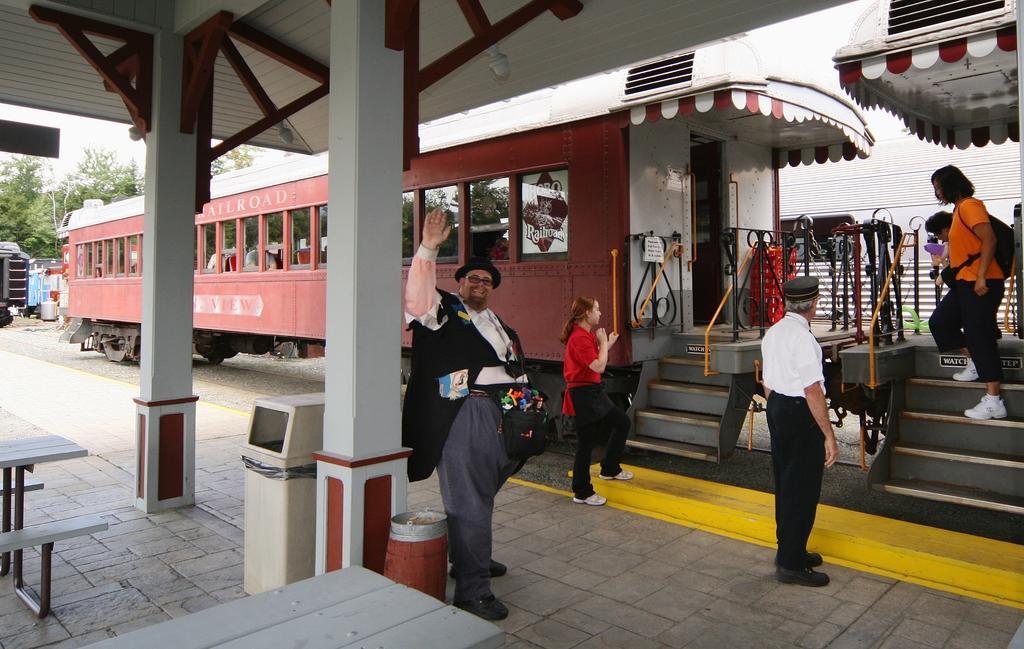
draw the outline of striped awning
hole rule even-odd
[[[999,28],[949,39],[939,43],[926,43],[910,48],[885,52],[848,60],[836,59],[842,88],[862,107],[883,109],[902,119],[907,128],[920,139],[947,147],[964,149],[971,145],[982,146],[990,142],[1001,144],[1007,140],[1020,141],[1017,107],[1017,42],[1015,24]]]
[[[692,122],[698,131],[701,122],[712,124],[717,132],[724,131],[742,140],[775,148],[775,163],[777,167],[845,160],[868,156],[874,140],[863,117],[848,101],[811,85],[772,78],[760,82],[738,83],[725,87],[672,97],[651,103],[633,106],[629,111],[629,123],[638,126],[646,122],[683,117]]]

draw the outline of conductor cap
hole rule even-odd
[[[816,297],[819,295],[819,280],[815,277],[806,276],[804,277],[798,277],[788,281],[783,286],[783,291],[785,299],[795,302],[807,301]]]

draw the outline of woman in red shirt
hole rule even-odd
[[[623,470],[620,464],[631,422],[626,414],[612,403],[601,381],[601,374],[606,368],[609,350],[619,338],[617,333],[606,334],[603,328],[596,328],[601,316],[598,302],[594,298],[581,296],[573,301],[570,317],[565,324],[560,340],[566,347],[563,365],[563,373],[567,386],[563,404],[563,414],[574,416],[576,421],[577,447],[574,464],[572,485],[575,503],[598,506],[605,504],[606,499],[595,492],[590,479],[591,452],[598,427],[603,423],[611,430],[599,475],[601,479],[629,480],[633,478],[632,472]]]

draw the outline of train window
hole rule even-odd
[[[259,217],[254,216],[242,219],[241,241],[240,246],[245,250],[244,265],[244,271],[259,271]]]
[[[94,277],[94,244],[90,242],[91,243],[84,244],[86,256],[85,265],[85,277]]]
[[[204,272],[216,272],[216,240],[217,230],[215,222],[202,226],[203,232],[203,253],[201,259],[206,260]]]
[[[328,225],[328,205],[318,207],[319,253],[319,257],[318,266],[326,266],[327,262]]]
[[[221,253],[222,259],[221,270],[225,272],[237,271],[236,222],[232,220],[220,223],[221,235]]]
[[[559,169],[521,176],[521,250],[523,260],[567,259],[569,218],[568,201],[568,169]]]
[[[411,263],[411,259],[414,254],[414,192],[404,192],[402,195],[402,258],[405,263]]]
[[[76,247],[76,269],[75,274],[76,278],[84,278],[86,269],[85,260],[85,244],[78,244]]]
[[[93,268],[93,276],[98,278],[103,277],[103,241],[98,241],[93,243],[94,252],[92,268]]]
[[[493,260],[507,260],[509,256],[509,178],[501,178],[477,181],[469,184],[469,202],[471,245],[471,256],[484,257]]]
[[[116,251],[115,258],[115,265],[116,263],[115,272],[116,276],[125,276],[125,240],[123,237],[115,240]]]
[[[106,275],[112,278],[115,274],[115,249],[113,240],[106,240],[104,243],[104,253],[106,261]]]
[[[459,259],[459,224],[460,218],[458,185],[429,189],[424,192],[424,201],[425,213],[429,213],[437,207],[443,210],[452,226],[452,232],[446,241],[440,246],[437,259],[438,263],[457,263]]]
[[[137,276],[139,273],[139,256],[140,250],[139,241],[140,237],[137,235],[133,235],[128,238],[128,276]]]
[[[308,208],[289,211],[290,247],[290,267],[309,267],[311,262],[310,242],[311,232],[310,212]]]
[[[266,236],[265,243],[266,265],[266,270],[275,270],[283,268],[283,212],[278,212],[266,215]]]

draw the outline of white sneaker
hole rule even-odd
[[[967,364],[964,369],[953,374],[952,378],[957,381],[962,382],[969,382],[977,380],[979,377],[976,367],[972,359],[968,359]]]
[[[965,416],[974,419],[982,420],[993,419],[1001,419],[1007,417],[1007,412],[1003,401],[1000,396],[995,396],[986,394],[975,407],[968,409],[964,411]]]
[[[585,499],[580,499],[573,496],[573,502],[577,504],[584,504],[594,506],[599,506],[603,505],[607,502],[606,498],[596,493],[595,493]]]
[[[603,480],[631,480],[634,476],[633,472],[626,470],[621,470],[617,475],[613,476],[606,476],[599,473],[598,477]]]

